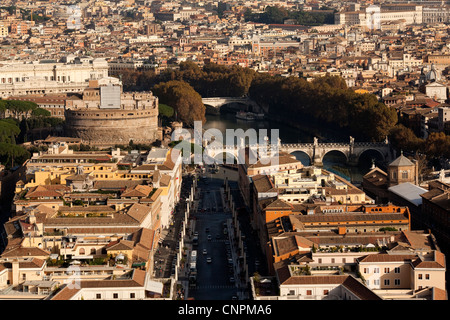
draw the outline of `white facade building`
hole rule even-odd
[[[0,97],[6,98],[12,95],[21,95],[39,93],[51,93],[80,92],[89,86],[89,80],[97,80],[108,76],[108,64],[106,60],[102,58],[78,57],[67,57],[66,62],[50,60],[35,61],[30,63],[5,61],[0,63]]]
[[[405,25],[417,24],[421,24],[423,19],[423,10],[422,6],[408,5],[410,6],[394,6],[384,5],[380,6],[372,5],[365,9],[354,11],[346,11],[335,13],[335,24],[342,24],[346,26],[357,25],[365,26],[371,30],[381,29],[381,24],[388,22],[399,21],[404,21]]]
[[[428,97],[432,98],[441,103],[444,103],[447,99],[447,86],[437,82],[433,82],[428,84],[425,86],[425,92]]]

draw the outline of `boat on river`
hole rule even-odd
[[[251,112],[247,112],[241,111],[236,113],[236,118],[238,119],[250,121],[258,120],[262,120],[264,118],[264,114],[256,114]]]

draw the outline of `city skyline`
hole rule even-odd
[[[324,0],[274,1],[46,0],[36,1],[4,0],[0,6],[0,300],[141,300],[180,303],[170,311],[180,316],[278,315],[280,301],[292,303],[295,308],[305,301],[403,301],[448,300],[446,263],[450,248],[448,216],[450,212],[450,3],[446,1],[375,1],[339,2]],[[188,299],[206,303],[194,307]],[[207,304],[215,299],[219,307]]]

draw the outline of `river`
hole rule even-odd
[[[283,125],[277,122],[268,119],[256,121],[249,121],[236,119],[234,113],[223,113],[220,115],[206,115],[207,122],[202,126],[206,130],[212,128],[218,129],[226,140],[226,129],[242,129],[245,131],[252,128],[257,130],[262,129],[267,129],[269,139],[271,130],[279,129],[278,135],[282,143],[312,143],[315,136],[321,142],[349,142],[349,137],[344,135],[340,132],[326,128],[318,128],[305,125],[303,130]],[[350,166],[345,163],[345,156],[338,151],[327,153],[323,160],[323,164],[324,168],[337,174],[358,185],[362,180],[362,176],[368,172],[372,164],[373,159],[380,165],[380,160],[377,153],[368,151],[362,155],[358,166]],[[311,164],[309,158],[304,152],[293,152],[294,156],[306,166]]]

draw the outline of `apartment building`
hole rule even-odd
[[[400,57],[390,57],[388,63],[388,71],[390,72],[391,76],[394,76],[397,72],[402,71],[411,71],[420,67],[423,65],[423,60],[415,57],[411,54],[407,53],[405,53]]]
[[[447,6],[424,6],[423,9],[423,13],[422,22],[426,24],[431,24],[448,23],[450,20],[450,8]]]
[[[442,132],[450,121],[450,107],[439,107],[438,110],[438,130]]]
[[[359,203],[371,203],[374,201],[367,197],[364,192],[340,177],[323,169],[314,167],[306,167],[294,173],[287,173],[285,172],[273,175],[274,185],[279,191],[278,198],[289,203],[304,203],[311,200],[312,202],[325,201],[332,203],[337,203],[337,202],[350,204]]]
[[[349,212],[324,214],[294,215],[289,216],[292,228],[298,232],[309,231],[329,231],[334,230],[340,232],[347,233],[358,232],[367,233],[379,231],[382,227],[392,227],[398,230],[410,230],[410,216],[408,207],[400,207],[387,205],[385,206],[362,207],[362,209]]]
[[[264,247],[268,240],[266,229],[266,224],[278,218],[292,214],[302,214],[310,211],[315,212],[315,208],[322,206],[327,207],[329,211],[342,212],[349,211],[348,206],[375,203],[372,199],[365,195],[363,191],[357,188],[340,177],[332,173],[317,167],[304,167],[296,166],[294,161],[287,166],[279,166],[285,170],[270,173],[266,168],[258,168],[257,173],[250,178],[252,182],[249,197],[253,210],[252,223],[253,227],[257,230],[260,236],[261,245]],[[334,205],[338,206],[331,208]]]
[[[41,281],[46,265],[46,261],[41,259],[30,257],[32,258],[21,258],[1,259],[0,264],[0,288],[4,289],[10,286],[29,286],[34,282]],[[57,286],[57,282],[52,282],[48,283],[41,283],[41,285],[36,287],[36,293],[47,294]]]
[[[131,177],[138,177],[151,176],[153,185],[154,187],[162,190],[161,195],[161,202],[162,206],[161,213],[161,223],[163,227],[168,226],[172,217],[175,206],[180,199],[180,193],[182,181],[182,156],[180,150],[174,149],[157,148],[151,150],[146,156],[141,165],[131,169],[127,175]]]
[[[278,278],[280,282],[280,300],[368,300],[383,300],[379,296],[362,284],[351,275],[326,275],[306,276],[296,275],[296,267],[288,266],[286,269],[278,273]]]
[[[71,285],[66,285],[56,294],[49,299],[51,300],[144,300],[154,298],[162,298],[164,291],[164,284],[150,279],[148,275],[145,271],[135,269],[124,276],[115,279],[95,280],[82,280]]]
[[[410,254],[386,254],[370,255],[357,259],[358,265],[358,269],[364,279],[366,286],[375,290],[379,290],[381,295],[384,290],[408,290],[419,291],[425,288],[433,287],[445,292],[445,272],[446,268],[444,255],[440,252],[434,251],[425,256]],[[396,292],[384,292],[388,296],[395,298]],[[396,293],[401,297],[405,292],[400,291]]]
[[[261,39],[257,38],[257,39],[252,40],[252,52],[257,55],[264,56],[268,56],[270,52],[275,55],[285,50],[290,49],[295,50],[299,50],[300,46],[300,42],[294,40],[280,39],[279,40],[275,39]]]
[[[257,159],[255,155],[253,162],[251,155],[247,153],[253,151],[245,151],[246,153],[241,164],[238,165],[239,181],[239,186],[242,194],[247,205],[251,205],[251,191],[252,177],[259,175],[266,175],[277,172],[286,172],[291,173],[295,172],[299,169],[303,168],[303,164],[293,156],[288,154],[282,153],[272,161],[271,158]]]
[[[265,232],[260,232],[260,238],[261,244],[265,250],[269,270],[274,271],[272,265],[275,263],[303,252],[310,252],[313,248],[324,247],[341,246],[347,250],[357,247],[375,247],[390,243],[393,239],[390,235],[386,235],[383,230],[394,230],[406,232],[410,231],[410,217],[408,207],[368,205],[311,205],[292,205],[276,200],[267,206],[265,210],[266,214],[271,220],[265,223]],[[339,262],[343,265],[353,263],[357,255],[347,254],[343,261],[339,258],[334,257],[332,263],[336,266]],[[326,261],[325,257],[319,257],[318,262]]]
[[[436,237],[442,241],[442,246],[448,250],[449,246],[450,225],[447,218],[450,211],[450,187],[449,183],[437,182],[430,185],[429,191],[420,195],[422,199],[422,214],[423,220],[422,222],[425,227],[430,227],[436,235]]]
[[[341,283],[334,283],[331,279],[351,277],[357,281],[369,294],[384,300],[447,300],[447,295],[445,285],[445,256],[438,250],[436,240],[430,232],[418,231],[395,231],[366,234],[352,234],[340,235],[336,232],[282,233],[274,236],[271,241],[272,269],[280,295],[275,297],[265,294],[257,294],[257,299],[327,300],[331,299],[340,300],[347,299],[336,289]]]
[[[8,26],[3,23],[1,23],[0,26],[0,37],[3,38],[8,36]]]
[[[19,181],[16,186],[16,193],[13,205],[14,212],[20,212],[31,206],[45,205],[48,209],[68,211],[81,211],[74,207],[65,207],[64,204],[72,205],[81,203],[93,205],[99,204],[112,207],[105,210],[105,214],[112,210],[120,210],[129,205],[138,204],[149,206],[157,211],[162,228],[169,225],[174,208],[179,200],[182,180],[182,166],[181,151],[172,149],[160,148],[153,149],[145,154],[123,154],[119,149],[113,150],[109,153],[101,152],[73,152],[66,143],[52,145],[47,152],[36,153],[25,165],[27,175],[25,181]],[[111,193],[106,197],[102,190]],[[90,210],[95,210],[95,206],[89,206]]]

